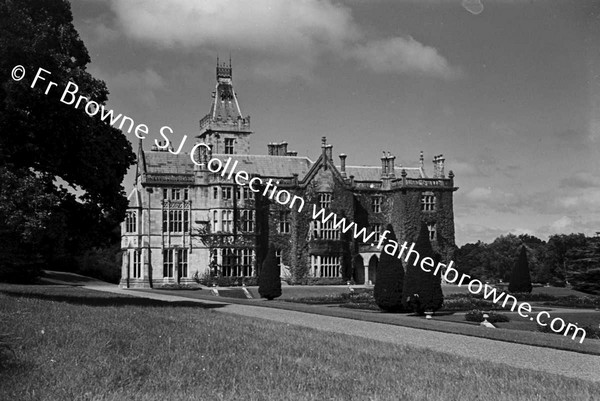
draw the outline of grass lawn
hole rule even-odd
[[[559,376],[511,368],[438,353],[283,324],[217,313],[212,306],[183,302],[174,304],[91,291],[81,288],[54,286],[17,286],[0,284],[0,317],[3,323],[1,333],[16,355],[3,351],[0,366],[0,399],[15,400],[322,400],[473,400],[546,400],[551,399],[592,400],[600,393],[600,385]]]

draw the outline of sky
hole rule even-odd
[[[234,86],[243,114],[252,116],[251,154],[266,154],[268,142],[287,140],[290,149],[315,160],[319,155],[322,135],[333,145],[333,154],[347,153],[347,165],[379,165],[382,150],[397,156],[396,165],[415,166],[423,150],[426,169],[431,175],[433,155],[444,154],[447,170],[455,173],[454,209],[457,245],[480,241],[488,242],[507,233],[535,235],[543,239],[558,233],[583,233],[594,236],[600,225],[600,2],[589,0],[540,1],[526,0],[175,0],[167,2],[148,0],[76,0],[71,3],[75,26],[88,49],[92,61],[87,70],[106,82],[110,92],[108,106],[151,128],[143,146],[148,151],[162,126],[171,126],[175,143],[185,135],[192,137],[198,132],[198,121],[208,113],[215,84],[216,59],[232,60]],[[131,172],[124,181],[126,192],[134,185]],[[127,137],[137,146],[133,132]],[[192,149],[190,138],[183,151]]]

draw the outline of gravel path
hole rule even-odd
[[[222,308],[214,309],[215,311],[264,319],[307,327],[330,332],[347,334],[385,342],[429,349],[450,354],[496,363],[501,363],[514,367],[528,369],[597,382],[600,382],[600,357],[572,352],[480,338],[370,322],[365,322],[343,318],[319,315],[309,313],[246,305],[228,304]],[[114,287],[89,285],[84,287],[91,289],[166,301],[189,301],[207,304],[225,304],[225,302],[202,300],[170,295],[130,291]]]

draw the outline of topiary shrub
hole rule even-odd
[[[401,260],[385,252],[387,246],[393,247],[395,242],[397,248],[397,241],[392,226],[389,225],[385,228],[390,232],[386,240],[386,244],[381,252],[380,259],[377,269],[376,274],[377,279],[374,288],[374,296],[376,304],[384,311],[389,312],[398,312],[402,310],[402,293],[404,277],[404,271]]]
[[[510,282],[508,287],[508,291],[512,293],[518,292],[525,293],[531,293],[532,289],[531,277],[530,274],[529,267],[526,250],[525,246],[521,246],[520,248],[518,257],[511,274]]]
[[[272,300],[282,295],[280,272],[277,262],[274,248],[271,244],[267,252],[267,255],[263,263],[258,279],[258,291],[260,295],[268,300]]]
[[[465,320],[475,322],[484,322],[484,312],[477,310],[471,310],[465,314]],[[487,321],[491,323],[505,322],[509,322],[510,320],[508,316],[500,313],[493,312],[489,312],[488,315]]]
[[[414,249],[419,253],[419,259],[415,261],[416,255],[408,260],[403,291],[404,295],[403,300],[404,305],[419,314],[424,314],[425,310],[434,312],[442,307],[444,298],[441,286],[441,275],[434,275],[433,272],[426,272],[421,267],[421,261],[426,258],[431,258],[436,266],[439,260],[439,256],[435,254],[432,248],[429,237],[429,232],[426,225],[422,222],[420,231]]]

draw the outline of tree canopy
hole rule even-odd
[[[115,227],[123,218],[127,203],[121,182],[128,169],[135,160],[131,145],[122,132],[97,118],[88,116],[81,106],[77,109],[58,100],[69,81],[79,85],[79,93],[102,105],[107,101],[108,91],[104,82],[93,77],[86,70],[90,57],[73,24],[70,4],[64,0],[23,0],[0,2],[0,133],[0,171],[4,184],[0,188],[0,240],[20,238],[20,242],[4,242],[0,252],[4,255],[27,255],[43,262],[59,253],[73,252],[109,242]],[[39,67],[49,71],[46,82],[31,85]],[[24,66],[25,75],[22,80],[14,80],[10,75],[16,65]],[[50,80],[58,84],[46,93],[46,83]]]
[[[581,281],[580,274],[600,267],[600,237],[588,237],[583,234],[558,234],[550,236],[547,242],[530,235],[517,235],[510,234],[499,237],[489,244],[481,242],[466,244],[459,248],[456,254],[457,269],[462,272],[484,281],[509,281],[511,270],[514,265],[514,257],[522,245],[526,248],[532,282],[559,286],[563,286],[577,276],[577,280]]]

